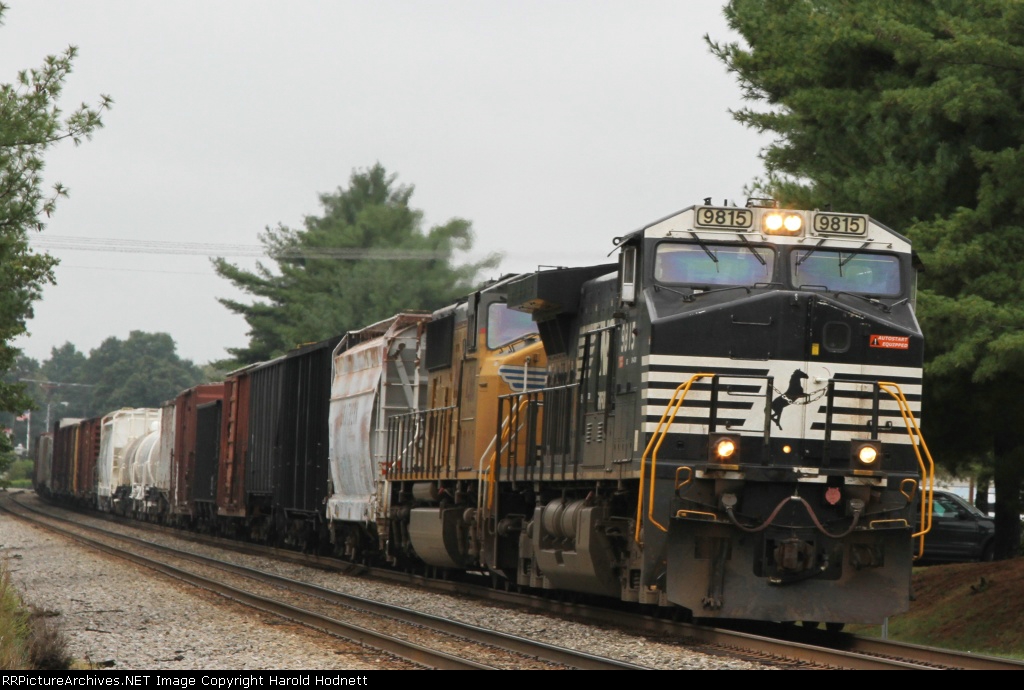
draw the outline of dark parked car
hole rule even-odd
[[[939,563],[989,561],[993,559],[993,540],[995,532],[994,522],[988,516],[966,500],[948,491],[935,490],[933,500],[932,529],[924,538],[925,548],[920,563]]]

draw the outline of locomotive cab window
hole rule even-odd
[[[631,304],[635,302],[636,294],[635,263],[636,264],[636,247],[627,247],[622,250],[620,257],[619,279],[620,281],[620,300],[625,303]]]
[[[532,319],[531,314],[510,309],[505,303],[494,303],[488,306],[487,325],[487,346],[491,349],[495,349],[524,337],[538,332],[536,323]]]
[[[655,261],[655,280],[664,283],[676,284],[713,285],[749,285],[772,282],[775,262],[775,253],[770,247],[747,245],[725,245],[709,243],[700,244],[680,243],[662,243],[657,246]]]
[[[841,291],[876,296],[897,296],[901,293],[900,266],[897,257],[889,255],[811,248],[792,251],[790,258],[792,282],[795,287],[815,287],[837,292]]]

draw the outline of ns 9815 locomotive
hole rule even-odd
[[[687,612],[695,618],[876,624],[909,608],[911,564],[929,527],[933,469],[919,427],[923,341],[914,310],[917,263],[908,240],[864,215],[780,208],[754,199],[746,207],[695,205],[615,240],[616,263],[507,276],[434,313],[405,313],[230,374],[225,382],[198,387],[165,404],[150,442],[118,437],[124,451],[97,452],[98,420],[56,428],[53,465],[45,491],[81,502],[89,494],[104,509],[247,539],[287,544],[359,560],[430,572],[484,574],[505,587],[588,594]]]
[[[914,312],[917,262],[907,239],[863,215],[782,209],[753,199],[746,207],[696,205],[617,239],[618,265],[538,271],[497,284],[427,324],[427,399],[424,409],[391,419],[386,464],[382,544],[394,557],[413,556],[440,567],[483,568],[521,586],[592,593],[645,604],[684,607],[695,617],[872,624],[907,609],[914,538],[928,529],[919,498],[931,488],[933,467],[916,420],[920,410],[923,340]],[[529,313],[538,335],[525,325],[520,340],[493,339],[487,314]]]

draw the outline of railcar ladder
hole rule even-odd
[[[902,390],[897,383],[880,381],[877,385],[897,402],[920,469],[922,478],[921,489],[921,506],[920,529],[911,536],[917,541],[917,552],[914,556],[915,561],[923,555],[924,545],[924,537],[932,528],[932,504],[934,488],[934,462],[926,443]],[[901,488],[908,501],[913,501],[913,492]]]
[[[641,471],[639,485],[640,489],[637,504],[637,514],[634,538],[638,546],[643,547],[642,535],[644,495],[644,487],[646,476],[646,459],[651,456],[651,465],[649,487],[648,512],[649,521],[664,532],[668,529],[657,522],[653,515],[654,507],[657,454],[668,432],[692,385],[700,379],[714,377],[714,373],[697,373],[690,377],[687,381],[676,388],[655,430],[642,455],[640,467]]]

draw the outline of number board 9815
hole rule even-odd
[[[751,210],[745,208],[731,207],[717,207],[704,206],[696,208],[696,215],[695,224],[702,227],[726,230],[750,230],[753,226],[753,214]]]
[[[817,212],[814,218],[813,229],[817,234],[854,235],[858,236],[866,234],[868,223],[866,216],[823,212]]]

